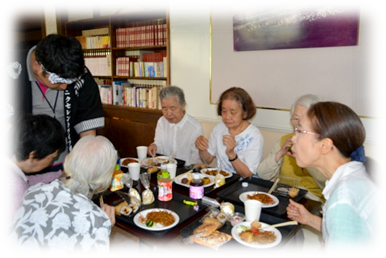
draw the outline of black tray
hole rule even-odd
[[[217,196],[226,201],[239,205],[243,206],[243,202],[239,198],[240,194],[250,191],[255,191],[268,192],[274,182],[257,178],[250,177],[242,180],[243,181],[238,182],[223,190],[218,192]],[[261,213],[267,213],[276,216],[282,216],[286,213],[286,209],[288,205],[290,196],[284,196],[280,193],[273,191],[275,192],[271,193],[279,199],[279,203],[277,206],[270,208],[263,208]],[[303,198],[308,191],[304,189],[300,189],[299,193],[293,200],[297,202],[302,198]],[[242,184],[243,182],[247,182],[248,186],[243,188]],[[284,186],[286,185],[281,185],[277,187]],[[291,186],[286,186],[287,187]]]
[[[149,205],[141,205],[137,213],[141,211],[154,208],[158,208],[167,209],[172,211],[178,214],[180,220],[176,226],[177,226],[196,214],[208,207],[204,205],[203,206],[199,200],[198,202],[198,210],[195,210],[194,207],[184,204],[183,200],[195,201],[188,197],[175,192],[173,192],[173,200],[166,202],[159,201],[157,197],[158,195],[158,191],[155,187],[152,190],[156,201]],[[123,201],[122,194],[119,194],[119,192],[111,192],[103,195],[105,203],[111,205],[115,206]],[[146,231],[145,229],[142,229],[136,226],[133,220],[135,215],[129,216],[129,217],[121,215],[122,216],[116,216],[116,220],[137,228],[138,230],[142,230]],[[157,237],[161,237],[167,233],[170,229],[166,230],[158,231],[147,231],[150,232]]]
[[[279,245],[273,248],[277,249],[283,246],[299,229],[301,225],[292,225],[290,226],[281,227],[277,228],[280,232],[282,236],[282,239]],[[180,230],[181,236],[185,238],[191,236],[193,232],[197,227],[201,225],[201,217],[184,228]],[[266,223],[270,225],[278,223],[286,222],[286,220],[273,216],[268,214],[262,213],[260,217],[260,221]],[[244,247],[249,251],[253,249],[240,244],[235,240],[233,239],[220,247],[222,251],[229,249],[230,250],[235,250],[232,248],[239,247]],[[220,231],[231,235],[232,226],[228,220],[219,230]],[[244,208],[238,205],[234,205],[235,207],[235,212],[239,212],[244,213]],[[202,245],[195,244],[195,248]],[[208,247],[202,246],[203,249]]]

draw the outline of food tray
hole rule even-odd
[[[300,227],[300,225],[293,225],[291,226],[280,227],[276,229],[278,229],[282,235],[282,240],[280,244],[273,249],[279,248],[285,244],[298,230]],[[181,236],[185,238],[190,237],[195,229],[202,224],[202,218],[199,218],[187,226],[180,230]],[[259,221],[266,223],[270,225],[285,222],[287,221],[285,220],[268,214],[262,213]],[[228,249],[231,250],[236,247],[240,248],[242,246],[238,242],[233,239],[219,248],[223,251]],[[232,226],[228,220],[219,230],[220,231],[231,235]],[[238,205],[234,205],[235,207],[235,212],[239,212],[244,213],[244,208]],[[194,244],[195,248],[202,245]],[[202,246],[203,249],[208,247]]]
[[[236,183],[223,190],[218,192],[217,196],[226,201],[239,205],[243,206],[243,202],[239,198],[240,194],[250,191],[255,191],[268,192],[274,182],[257,178],[250,177]],[[276,216],[281,216],[286,214],[286,209],[288,205],[290,196],[275,192],[271,193],[279,199],[279,203],[276,207],[262,209],[262,213],[267,213]],[[299,193],[293,200],[297,202],[305,196],[308,191],[304,189],[300,189]],[[243,188],[242,184],[243,182],[247,182],[248,186]],[[278,187],[291,187],[279,184],[278,184]]]
[[[194,201],[188,197],[175,192],[173,192],[173,200],[166,202],[159,201],[157,197],[159,192],[155,189],[153,189],[155,200],[152,204],[148,205],[141,205],[137,213],[143,210],[154,208],[158,208],[167,209],[173,211],[178,214],[180,219],[177,226],[196,214],[208,207],[200,203],[202,202],[198,202],[198,211],[194,210],[194,207],[184,204],[182,200],[187,200]],[[105,203],[114,206],[118,205],[119,203],[123,201],[121,196],[115,192],[111,192],[104,195],[104,199]],[[134,219],[134,215],[129,217],[125,216],[116,216],[116,220],[136,228],[139,230],[147,231],[136,226],[133,220]],[[157,237],[161,237],[167,233],[170,229],[166,230],[158,231],[148,231]]]

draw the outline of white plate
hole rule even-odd
[[[252,243],[248,243],[242,240],[240,237],[237,229],[242,225],[247,227],[250,228],[251,226],[250,227],[251,222],[249,221],[247,222],[243,222],[236,225],[232,227],[231,233],[234,239],[241,244],[249,247],[256,248],[271,248],[277,245],[281,242],[282,236],[280,232],[280,231],[275,228],[270,228],[263,231],[271,231],[275,233],[276,238],[274,242],[266,244]],[[262,228],[264,226],[268,226],[268,224],[260,222],[262,224]]]
[[[124,158],[120,159],[120,164],[122,167],[126,167],[127,169],[128,165],[122,165],[123,161],[128,159],[132,160],[136,160],[134,161],[139,162],[137,158],[130,157]]]
[[[217,173],[217,168],[203,168],[205,169],[201,169],[201,173],[203,173],[205,175],[211,176],[205,173],[208,171],[216,171]],[[228,173],[228,175],[223,177],[228,178],[232,177],[233,173],[225,170],[221,170],[227,173]]]
[[[173,164],[177,164],[177,161],[174,159],[170,160],[170,163],[169,161],[169,157],[167,156],[157,156],[153,158],[155,159],[151,158],[153,157],[146,158],[141,161],[141,165],[145,167],[152,167],[156,165],[159,165],[156,167],[161,168],[161,164],[165,163],[166,162]]]
[[[253,191],[248,191],[250,192],[245,192],[239,195],[239,199],[243,202],[247,200],[248,200],[247,194],[248,195],[253,195],[258,193],[263,194],[265,194],[269,196],[273,199],[274,203],[272,204],[263,204],[262,208],[269,208],[277,206],[279,203],[279,201],[277,197],[271,194],[269,194],[265,192]]]
[[[159,231],[169,229],[177,225],[179,221],[179,216],[174,212],[170,210],[166,209],[156,208],[152,208],[154,209],[150,209],[144,210],[140,212],[135,215],[133,220],[136,226],[137,226],[143,229],[153,231]],[[149,227],[145,224],[147,223],[141,223],[140,219],[140,216],[146,217],[149,212],[153,212],[154,211],[158,212],[161,211],[165,211],[169,213],[174,216],[175,220],[173,224],[170,225],[165,227],[163,226],[159,226],[159,227],[155,225],[153,227]]]
[[[183,178],[187,178],[187,173],[183,173],[185,174],[182,174],[174,178],[174,181],[175,183],[189,188],[190,186],[189,184],[185,184],[181,182]],[[215,181],[214,183],[214,177],[212,176],[201,174],[199,175],[203,176],[200,178],[207,177],[210,179],[210,183],[202,186],[207,187],[214,185]],[[190,173],[189,171],[188,173]]]

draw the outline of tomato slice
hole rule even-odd
[[[260,234],[260,233],[259,229],[255,228],[252,228],[250,229],[252,233]]]

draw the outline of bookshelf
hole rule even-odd
[[[170,84],[170,60],[169,19],[167,10],[150,11],[107,16],[67,22],[66,27],[66,35],[76,37],[82,45],[84,52],[86,66],[90,69],[96,82],[100,87],[101,99],[104,107],[105,117],[105,128],[99,130],[98,133],[110,139],[117,149],[121,157],[132,157],[136,156],[135,146],[142,145],[148,145],[153,142],[157,120],[162,116],[158,94],[160,88]]]

